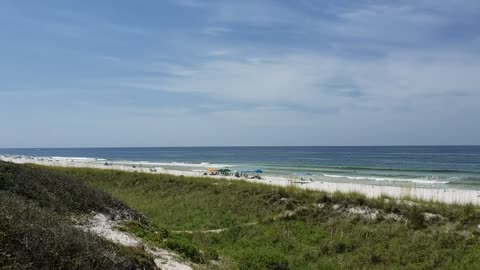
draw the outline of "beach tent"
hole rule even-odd
[[[207,170],[210,175],[217,175],[218,173],[218,169],[216,168],[208,168],[208,170]]]
[[[228,175],[230,173],[230,169],[220,169],[218,170],[221,174],[225,175]]]
[[[263,171],[259,169],[257,169],[253,172],[258,173],[263,173]]]

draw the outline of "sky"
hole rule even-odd
[[[240,1],[162,0],[125,1],[119,0],[45,0],[41,1],[0,0],[0,147],[93,147],[158,146],[357,145],[480,145],[480,0],[405,0],[401,1],[289,0],[244,0]]]

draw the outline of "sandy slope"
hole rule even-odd
[[[80,221],[76,227],[85,231],[90,232],[108,240],[121,245],[142,248],[150,254],[154,259],[155,264],[162,270],[191,270],[193,269],[177,255],[166,250],[149,246],[140,239],[125,232],[119,231],[116,227],[123,221],[114,220],[104,214],[98,213],[94,213],[93,217],[89,218],[88,220]]]

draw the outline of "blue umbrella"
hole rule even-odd
[[[263,171],[259,169],[258,169],[253,172],[257,173],[263,173]]]

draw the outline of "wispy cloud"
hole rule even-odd
[[[182,76],[157,77],[153,76],[132,78],[127,81],[130,87],[185,93],[200,93],[214,97],[221,97],[233,101],[237,100],[264,104],[293,103],[308,107],[313,107],[319,104],[332,104],[343,109],[351,109],[351,104],[356,102],[373,103],[386,109],[408,100],[429,99],[447,93],[463,93],[459,97],[479,94],[471,85],[480,85],[480,78],[476,75],[480,70],[480,60],[473,60],[469,55],[455,54],[431,54],[427,53],[411,55],[393,54],[381,59],[359,59],[355,60],[327,55],[315,54],[273,56],[259,61],[237,60],[211,60],[197,66],[180,66],[170,65],[165,67],[165,74],[181,74]]]
[[[208,27],[203,30],[203,32],[204,34],[213,36],[217,36],[223,34],[228,33],[232,31],[232,29],[225,27]]]
[[[447,20],[435,14],[422,12],[408,6],[390,6],[372,5],[361,9],[351,10],[338,14],[338,21],[333,24],[334,31],[339,35],[356,37],[365,40],[372,40],[377,42],[398,43],[421,43],[431,39],[436,30],[447,24]]]
[[[209,1],[193,0],[169,0],[173,3],[172,4],[183,6],[183,7],[194,8],[204,7],[207,3]]]
[[[228,50],[214,50],[210,52],[207,54],[210,56],[226,56],[232,54],[232,51]]]

